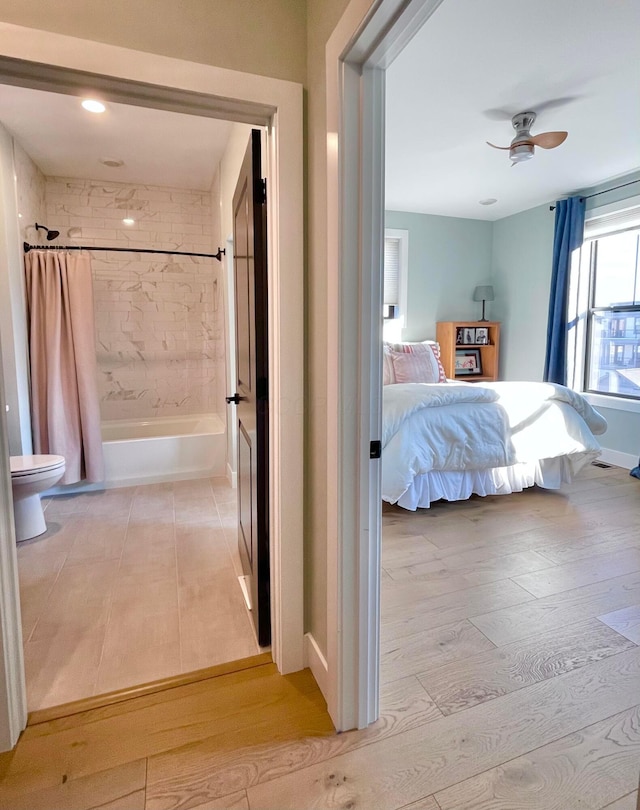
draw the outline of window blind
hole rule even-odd
[[[636,206],[622,211],[618,211],[587,219],[585,223],[584,234],[584,239],[594,239],[599,237],[633,229],[640,228],[640,206]]]
[[[399,306],[400,271],[400,244],[401,240],[399,238],[385,237],[384,244],[384,296],[383,303],[387,305]]]

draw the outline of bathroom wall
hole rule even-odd
[[[21,242],[26,241],[32,244],[47,243],[42,231],[36,231],[35,223],[46,224],[46,205],[45,198],[46,178],[31,158],[18,142],[13,140],[14,164],[16,179],[16,191]]]
[[[35,223],[44,215],[45,207],[44,197],[45,179],[39,169],[6,129],[0,125],[0,329],[3,344],[2,373],[6,402],[8,407],[7,420],[9,447],[11,455],[31,454],[32,450],[29,389],[28,341],[22,241],[36,241]]]
[[[219,381],[224,379],[224,333],[221,264],[213,259],[162,255],[92,251],[101,418],[105,419],[141,419],[200,413],[223,412]],[[46,178],[46,225],[60,230],[62,243],[96,246],[117,246],[214,253],[218,246],[211,234],[219,232],[219,213],[212,212],[210,192],[70,178]],[[128,215],[136,220],[130,228],[121,222]]]
[[[214,182],[217,190],[216,203],[220,213],[220,243],[227,251],[223,268],[226,318],[226,336],[228,348],[228,361],[226,373],[226,387],[230,395],[236,390],[235,307],[233,261],[233,244],[228,242],[229,237],[233,238],[233,197],[244,157],[250,138],[251,126],[235,122],[232,126],[224,154],[219,164]],[[236,409],[234,405],[226,405],[227,429],[227,472],[230,482],[235,482],[237,459],[237,444]]]

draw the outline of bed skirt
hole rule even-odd
[[[570,483],[581,468],[597,458],[600,453],[591,451],[561,457],[516,464],[511,466],[474,471],[432,471],[416,476],[411,487],[398,499],[397,504],[406,509],[414,511],[418,508],[428,508],[432,502],[440,500],[454,501],[467,499],[473,494],[482,496],[508,494],[521,491],[535,485],[548,489],[558,489],[564,483]]]

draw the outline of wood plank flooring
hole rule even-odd
[[[413,810],[637,810],[640,751],[640,482],[630,481],[627,471],[589,467],[559,493],[532,490],[516,495],[437,504],[430,510],[412,514],[392,507],[383,509],[381,679],[381,719],[370,728],[334,735],[320,695],[308,672],[281,678],[271,664],[28,728],[14,753],[0,756],[0,807],[147,810],[274,810],[322,808]],[[50,564],[55,567],[63,550],[54,548]],[[101,617],[99,602],[90,608]]]
[[[32,711],[255,655],[259,650],[236,576],[241,570],[235,540],[235,493],[224,479],[204,479],[117,489],[48,499],[45,505],[48,532],[19,546],[18,555],[28,706]]]

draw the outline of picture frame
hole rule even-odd
[[[476,332],[475,328],[463,327],[463,338],[462,345],[472,345],[476,343]]]
[[[482,366],[481,353],[479,349],[469,349],[459,350],[455,350],[455,360],[454,369],[456,377],[471,376],[477,376],[482,375]]]
[[[475,345],[489,345],[489,332],[488,327],[477,327],[475,330]]]
[[[456,330],[456,345],[464,345],[464,331],[465,331],[463,327],[457,327]]]

